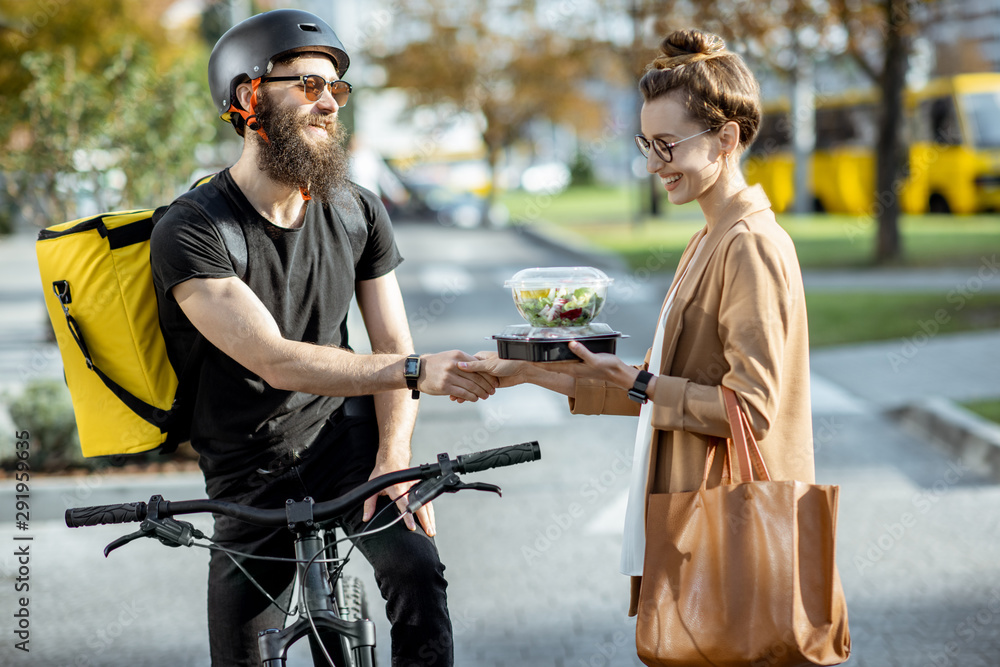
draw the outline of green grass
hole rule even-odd
[[[834,345],[883,340],[907,339],[916,345],[922,345],[928,335],[1000,328],[1000,294],[981,292],[961,301],[949,301],[944,293],[902,293],[830,292],[808,292],[806,296],[810,334],[810,344],[812,348]]]
[[[989,420],[1000,423],[1000,399],[988,400],[963,403],[961,406]]]
[[[918,268],[951,266],[972,267],[979,266],[988,250],[1000,249],[1000,216],[983,214],[972,216],[951,216],[909,215],[901,216],[900,227],[904,254],[900,266]],[[800,217],[782,214],[777,218],[795,242],[801,265],[805,268],[845,268],[871,266],[874,252],[877,223],[874,219],[856,216],[833,215]]]
[[[637,189],[587,187],[570,189],[556,196],[511,192],[501,198],[511,212],[512,220],[519,223],[549,225],[551,233],[579,237],[589,243],[621,255],[633,269],[649,266],[650,252],[673,257],[671,261],[657,263],[657,270],[671,272],[688,240],[704,223],[697,203],[675,207],[664,201],[665,217],[635,219]],[[909,267],[978,266],[992,249],[1000,248],[1000,214],[971,216],[903,216],[900,224],[905,255],[899,265]],[[777,218],[793,239],[803,268],[855,268],[872,265],[877,222],[871,218],[846,215],[781,215]]]
[[[500,201],[509,208],[512,219],[521,224],[531,224],[540,222],[564,224],[595,223],[628,219],[629,213],[634,207],[635,194],[632,189],[595,186],[574,187],[557,195],[534,194],[519,190],[502,193]]]

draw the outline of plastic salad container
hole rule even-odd
[[[578,341],[593,353],[615,353],[617,339],[628,337],[613,330],[607,324],[595,323],[587,326],[566,328],[548,327],[534,327],[528,324],[512,325],[506,327],[502,333],[491,336],[497,341],[498,355],[501,359],[522,360],[536,362],[578,360],[579,358],[569,347],[569,341]]]
[[[514,302],[519,312],[528,324],[535,327],[573,327],[589,325],[600,312],[606,300],[608,286],[614,281],[603,272],[593,267],[544,267],[524,269],[518,272],[503,284],[511,289]]]

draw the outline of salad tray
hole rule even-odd
[[[504,286],[511,288],[513,299],[518,311],[527,323],[536,327],[545,327],[569,329],[579,329],[590,325],[601,310],[607,297],[608,286],[614,281],[603,272],[593,267],[543,267],[520,270]]]
[[[570,341],[578,341],[594,353],[615,353],[617,340],[626,336],[613,330],[606,324],[592,324],[585,326],[561,327],[536,327],[525,324],[507,326],[503,332],[492,336],[497,341],[498,355],[501,359],[541,362],[580,360],[569,348]]]

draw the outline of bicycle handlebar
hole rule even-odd
[[[433,478],[442,472],[442,463],[427,464],[382,475],[337,498],[317,503],[313,506],[313,516],[316,521],[324,521],[341,515],[346,509],[395,484]],[[236,503],[213,500],[197,500],[173,502],[162,500],[155,505],[159,517],[208,512],[224,515],[261,526],[281,526],[289,524],[286,509],[259,509]],[[457,473],[471,473],[540,459],[540,448],[536,441],[459,456],[449,462]],[[65,521],[68,528],[143,521],[148,514],[147,502],[137,502],[66,509]]]
[[[455,470],[460,473],[470,473],[537,460],[541,457],[538,443],[533,441],[526,443],[477,452],[458,456],[455,461]]]
[[[66,522],[68,527],[77,527],[142,521],[146,517],[147,507],[145,502],[137,502],[66,509]]]

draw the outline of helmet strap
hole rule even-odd
[[[249,110],[240,109],[233,103],[229,110],[230,113],[235,112],[243,118],[247,128],[258,133],[266,143],[270,143],[268,136],[261,126],[255,108],[257,104],[257,92],[262,79],[258,78],[251,81],[252,94],[249,103]]]
[[[255,108],[257,104],[257,91],[261,82],[261,78],[251,80],[252,94],[248,104],[249,110],[240,109],[233,104],[228,111],[235,112],[243,118],[247,128],[258,133],[266,143],[270,143],[268,136],[261,126],[257,116]],[[300,195],[304,201],[308,201],[312,198],[308,189],[304,187],[300,187]]]

